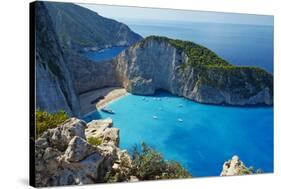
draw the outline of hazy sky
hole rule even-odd
[[[230,23],[248,24],[265,25],[273,25],[273,16],[242,14],[221,13],[213,12],[195,11],[177,10],[165,9],[147,8],[127,7],[103,5],[89,4],[77,4],[92,10],[96,12],[100,15],[105,17],[114,19],[118,20],[138,19],[147,20],[154,21],[152,20],[159,21],[182,21],[205,22],[209,22]]]

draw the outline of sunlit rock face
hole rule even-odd
[[[131,165],[131,158],[126,150],[119,150],[119,129],[115,128],[112,128],[113,124],[111,119],[95,120],[87,124],[82,120],[75,118],[70,118],[61,125],[55,128],[46,130],[35,142],[36,149],[35,153],[36,185],[38,187],[54,186],[73,185],[89,184],[107,181],[106,174],[113,169],[116,171],[125,169],[119,163],[124,160],[130,164],[126,164],[126,169],[129,169]],[[93,145],[88,139],[92,137],[101,142]],[[130,177],[132,175],[128,175],[128,182]]]
[[[214,63],[211,65],[204,65],[204,60],[200,60],[200,65],[188,63],[191,55],[187,54],[188,50],[177,47],[174,40],[162,37],[158,37],[152,36],[145,39],[134,45],[127,50],[122,52],[115,60],[117,63],[116,68],[118,79],[128,91],[135,94],[148,95],[154,94],[156,90],[161,89],[167,90],[173,94],[186,97],[187,98],[201,103],[214,104],[222,104],[243,106],[248,105],[273,105],[273,76],[262,69],[251,67],[237,67],[227,63],[221,65]],[[209,50],[196,44],[192,44],[199,49],[203,49],[210,57],[217,56]],[[206,61],[210,58],[206,55]],[[190,42],[180,42],[184,44]]]

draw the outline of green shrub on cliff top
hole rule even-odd
[[[149,36],[143,40],[143,42],[147,39],[152,39],[158,41],[166,41],[178,49],[182,50],[183,51],[187,54],[189,58],[187,64],[189,64],[193,66],[209,66],[232,67],[232,65],[223,59],[221,58],[215,53],[209,49],[205,47],[190,41],[177,40],[168,38],[167,37],[157,36]]]
[[[119,169],[115,170],[113,169],[106,174],[105,182],[122,182],[130,180],[130,176],[134,176],[141,180],[148,180],[165,179],[188,178],[192,178],[191,174],[187,172],[187,170],[182,167],[178,162],[174,161],[169,161],[165,160],[161,154],[145,144],[146,143],[142,143],[140,150],[136,145],[131,156],[132,162],[130,163],[123,159],[122,160],[119,165]]]
[[[36,138],[38,138],[42,133],[48,129],[54,128],[58,126],[58,125],[63,123],[63,122],[69,118],[66,112],[62,110],[56,113],[49,113],[45,111],[36,110]]]
[[[149,180],[162,179],[183,178],[190,178],[191,174],[186,171],[180,164],[174,161],[170,161],[164,160],[162,155],[161,154],[150,147],[149,147],[144,143],[142,143],[141,148],[141,150],[139,150],[135,147],[132,158],[133,169],[132,170],[132,175],[138,176],[137,177],[141,180]]]
[[[101,145],[102,141],[100,138],[95,137],[91,136],[93,137],[89,137],[87,140],[87,142],[93,146],[96,146]]]

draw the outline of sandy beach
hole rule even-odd
[[[79,96],[80,100],[81,110],[82,115],[84,115],[90,112],[95,111],[104,107],[110,102],[111,102],[127,94],[127,92],[124,88],[112,87],[107,87],[109,88],[104,88],[96,90],[94,90],[84,93]]]

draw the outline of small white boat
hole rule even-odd
[[[180,122],[183,122],[183,119],[180,118],[176,119]]]
[[[101,111],[106,112],[104,113],[114,114],[116,113],[112,110],[106,108],[102,108]]]
[[[158,119],[158,117],[154,115],[153,117],[152,115],[153,119]]]

